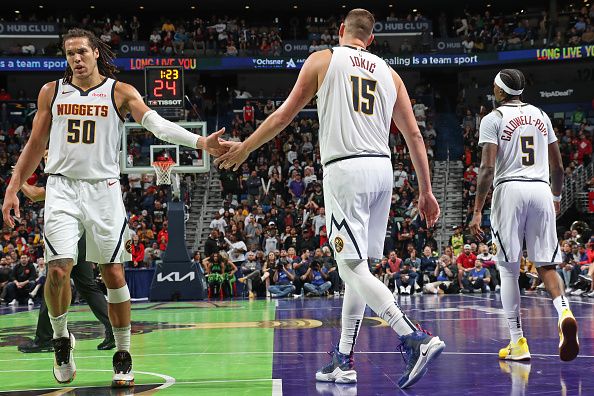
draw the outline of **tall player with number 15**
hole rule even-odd
[[[67,330],[67,312],[71,300],[70,273],[77,258],[77,243],[85,230],[87,238],[87,261],[100,263],[101,274],[107,288],[109,308],[109,318],[113,328],[117,351],[113,358],[114,373],[112,387],[133,387],[134,378],[130,353],[131,323],[130,318],[131,308],[129,291],[125,281],[122,263],[127,230],[127,220],[119,183],[120,172],[118,160],[123,128],[123,115],[128,113],[156,136],[171,143],[205,150],[215,156],[224,152],[218,141],[224,130],[202,138],[164,119],[145,105],[139,92],[133,86],[114,80],[116,71],[111,50],[92,33],[81,29],[72,29],[63,37],[63,48],[67,61],[67,69],[63,79],[47,83],[41,88],[38,98],[38,110],[34,118],[31,136],[19,158],[5,196],[2,210],[4,221],[14,228],[12,209],[17,220],[20,216],[17,192],[39,163],[49,142],[49,150],[46,172],[50,175],[47,182],[44,222],[44,237],[48,267],[45,295],[53,331],[53,340],[55,355],[53,373],[58,383],[69,383],[75,378],[76,368],[72,352],[75,347],[75,337]]]
[[[439,215],[439,207],[432,193],[427,157],[407,91],[400,77],[380,58],[364,49],[373,41],[374,18],[367,10],[355,9],[349,12],[339,30],[339,47],[314,53],[305,62],[294,87],[286,101],[243,143],[225,142],[230,150],[215,161],[223,167],[237,169],[250,153],[271,139],[284,129],[305,105],[316,95],[320,123],[319,140],[324,173],[323,182],[328,234],[338,265],[340,275],[346,284],[342,314],[342,330],[339,344],[332,352],[332,361],[316,373],[316,380],[341,383],[352,383],[358,381],[353,358],[355,340],[361,325],[366,304],[393,328],[398,335],[406,353],[407,366],[398,384],[402,388],[410,387],[427,372],[427,364],[440,354],[446,345],[438,337],[432,336],[416,327],[402,311],[387,287],[370,273],[367,259],[381,258],[393,187],[392,170],[388,141],[390,124],[392,119],[405,137],[419,181],[419,208],[429,228],[434,225]]]

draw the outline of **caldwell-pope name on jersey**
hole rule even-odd
[[[105,105],[81,104],[57,104],[57,115],[71,115],[90,116],[94,116],[107,117],[109,112],[109,106]]]
[[[521,126],[526,125],[530,125],[534,127],[540,131],[544,137],[548,135],[547,127],[545,123],[542,119],[534,117],[534,118],[530,115],[523,115],[514,118],[510,120],[504,128],[502,132],[501,140],[510,141],[513,134],[516,129]]]

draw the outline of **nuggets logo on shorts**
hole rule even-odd
[[[132,251],[132,242],[131,240],[127,240],[125,243],[125,248],[126,252],[130,253],[131,255]]]
[[[495,255],[497,254],[498,248],[496,243],[494,241],[491,246],[492,254]]]
[[[340,236],[336,236],[338,237],[335,237],[334,242],[336,252],[339,253],[343,250],[344,246],[344,241]]]

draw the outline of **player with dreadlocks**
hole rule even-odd
[[[131,310],[130,295],[124,276],[123,263],[126,252],[124,247],[128,237],[127,220],[119,183],[120,174],[118,156],[123,129],[124,115],[130,113],[133,118],[160,139],[176,144],[205,150],[215,156],[224,151],[218,141],[223,129],[206,138],[200,137],[163,118],[145,105],[139,92],[132,86],[115,80],[116,68],[113,63],[114,53],[91,32],[80,29],[72,29],[63,38],[63,48],[68,65],[63,79],[47,83],[41,88],[38,98],[38,110],[34,118],[31,136],[18,160],[4,198],[2,211],[5,223],[14,228],[13,209],[16,220],[20,218],[18,191],[39,163],[49,142],[49,150],[46,171],[48,175],[44,221],[44,238],[48,271],[44,292],[53,331],[54,362],[53,373],[58,383],[69,383],[75,378],[76,370],[73,354],[76,339],[67,329],[67,314],[71,298],[70,273],[77,260],[77,243],[86,230],[86,260],[100,264],[102,278],[107,288],[108,310],[117,350],[113,357],[113,387],[128,387],[134,384],[130,351],[131,325]]]

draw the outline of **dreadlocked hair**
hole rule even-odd
[[[98,48],[99,55],[97,62],[99,73],[107,77],[115,79],[115,74],[119,72],[113,62],[115,55],[109,46],[99,39],[98,39],[96,35],[90,31],[78,28],[70,29],[63,37],[63,42],[62,47],[65,52],[64,44],[68,39],[84,37],[88,39],[89,44],[93,50]],[[73,71],[69,65],[67,65],[63,79],[63,83],[71,83],[73,75]]]

